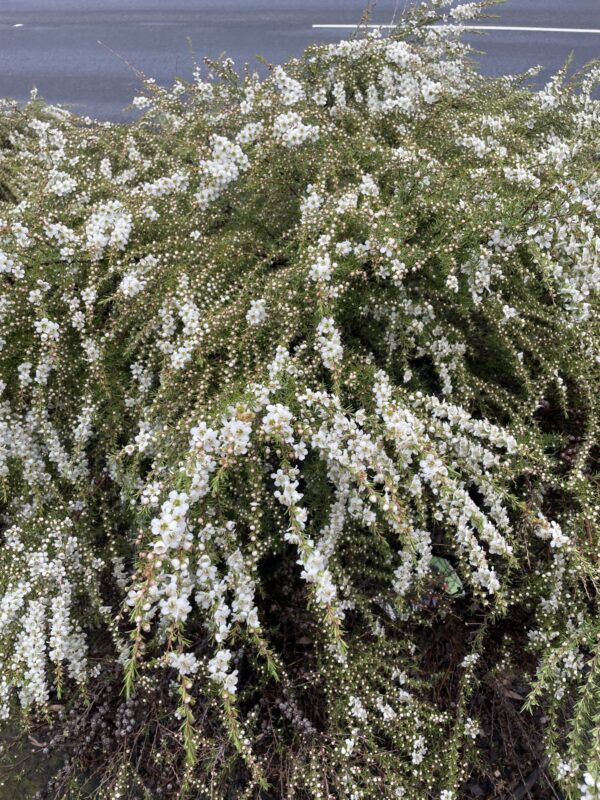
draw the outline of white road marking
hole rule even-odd
[[[534,27],[513,26],[471,25],[462,25],[461,27],[467,30],[482,31],[488,30],[493,31],[533,32],[552,33],[593,34],[600,34],[600,29],[568,28]],[[312,28],[337,29],[356,29],[363,26],[351,24],[313,24]],[[370,24],[365,27],[374,28],[392,28],[396,27],[395,25],[381,24],[383,25]]]
[[[18,23],[13,25],[14,28],[18,28],[23,27],[23,23]]]

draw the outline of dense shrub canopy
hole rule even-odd
[[[134,105],[144,112],[132,125],[99,124],[41,104],[3,105],[0,174],[0,474],[2,482],[0,712],[6,720],[26,716],[64,761],[44,796],[130,797],[454,800],[474,777],[492,794],[510,789],[512,755],[531,771],[547,755],[551,774],[569,797],[595,797],[600,754],[597,586],[600,185],[598,174],[600,105],[594,98],[598,69],[568,79],[564,70],[537,93],[521,78],[484,79],[473,66],[459,26],[481,8],[436,0],[405,17],[389,37],[371,33],[338,44],[310,48],[300,60],[239,78],[230,62],[208,64],[168,92],[149,81]]]

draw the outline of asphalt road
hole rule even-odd
[[[191,76],[192,62],[188,40],[197,59],[227,54],[239,64],[254,62],[257,53],[276,63],[298,54],[312,41],[334,41],[346,35],[348,31],[312,28],[312,24],[354,24],[359,20],[367,0],[0,0],[0,95],[25,100],[34,85],[48,101],[67,105],[75,111],[106,119],[124,118],[123,108],[137,92],[138,82],[125,60],[159,82],[169,84],[178,75]],[[519,72],[538,64],[546,66],[543,76],[562,65],[572,51],[576,67],[600,56],[600,34],[496,31],[474,37],[475,45],[486,53],[481,59],[483,71],[492,74]],[[486,23],[507,26],[600,29],[600,0],[509,0],[494,11],[500,18]],[[408,0],[379,0],[372,22],[388,24]]]

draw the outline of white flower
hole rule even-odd
[[[252,427],[250,423],[235,416],[223,416],[223,424],[219,434],[222,449],[235,455],[243,455],[247,453]]]
[[[464,723],[464,731],[465,735],[475,740],[481,733],[481,729],[477,721],[474,720],[467,716]]]
[[[421,83],[421,91],[424,101],[428,104],[434,104],[439,98],[442,91],[442,84],[426,79]]]
[[[188,190],[189,184],[189,176],[187,172],[179,171],[167,176],[163,176],[151,182],[144,183],[135,190],[135,194],[140,194],[158,198],[173,194],[183,194]],[[144,215],[151,219],[153,215],[146,212]]]
[[[349,255],[352,251],[352,245],[350,241],[345,240],[337,243],[335,247],[336,251],[339,255],[345,256]]]
[[[273,125],[273,136],[275,140],[288,147],[295,147],[300,145],[307,141],[317,141],[319,134],[319,130],[318,126],[304,124],[300,115],[295,112],[290,112],[279,115],[275,119]]]
[[[214,452],[219,449],[221,442],[217,431],[209,427],[203,421],[191,429],[190,434],[190,448],[200,450],[206,453]]]
[[[121,282],[120,287],[121,292],[127,297],[133,297],[141,292],[145,287],[145,281],[135,272],[130,272],[125,274]]]
[[[129,241],[133,225],[131,212],[125,211],[121,201],[111,200],[99,206],[97,210],[92,214],[85,225],[86,244],[93,260],[101,260],[106,247],[113,247],[117,250],[124,250]]]
[[[212,680],[222,683],[226,680],[230,662],[232,657],[232,654],[229,650],[223,649],[218,651],[214,657],[209,661],[208,666],[209,674]]]
[[[334,320],[330,316],[322,319],[317,328],[317,349],[323,362],[324,366],[331,370],[336,369],[341,362],[343,354],[343,348],[341,342],[341,337],[335,326]]]
[[[518,313],[516,309],[506,304],[502,306],[503,318],[503,322],[513,318],[516,318]]]
[[[329,281],[331,278],[332,267],[334,267],[328,254],[324,254],[314,261],[309,270],[309,277],[314,281]]]
[[[481,12],[481,8],[480,4],[476,2],[466,3],[451,9],[449,13],[452,18],[457,21],[463,21],[472,19],[478,17]]]
[[[32,382],[31,372],[32,366],[31,362],[24,362],[19,365],[17,369],[18,373],[18,377],[19,383],[21,387],[25,387]]]
[[[162,599],[159,604],[162,615],[170,621],[175,623],[178,622],[184,622],[187,618],[191,610],[191,606],[187,598],[173,595]]]
[[[151,99],[145,96],[137,96],[133,98],[132,103],[133,106],[138,109],[142,109],[150,107],[152,103]]]
[[[373,197],[377,197],[379,194],[379,188],[370,174],[367,173],[362,176],[361,182],[358,187],[358,191],[362,194],[366,196]]]
[[[368,717],[367,712],[362,702],[359,697],[354,696],[349,697],[349,711],[351,715],[356,719],[362,721],[366,721]]]
[[[258,326],[264,323],[267,318],[266,300],[262,298],[260,299],[251,301],[250,308],[246,314],[246,319],[249,325],[254,326]]]
[[[556,522],[542,519],[540,523],[536,526],[535,531],[536,535],[542,539],[549,540],[551,548],[559,550],[569,543],[570,537],[562,532],[560,525]]]
[[[199,189],[194,197],[202,209],[206,208],[224,192],[227,187],[238,179],[241,173],[248,169],[250,162],[239,145],[222,136],[214,135],[212,141],[212,158],[201,160],[200,167],[202,178]]]
[[[424,736],[420,736],[415,739],[413,743],[413,747],[411,759],[414,765],[419,765],[423,760],[428,749],[425,740]]]
[[[290,410],[285,406],[281,404],[273,404],[267,406],[267,413],[262,420],[262,427],[265,433],[279,437],[288,443],[292,443],[292,438],[293,430],[291,426],[293,416]]]
[[[146,205],[141,208],[141,214],[145,217],[151,221],[155,221],[159,219],[160,215],[158,211],[151,205]]]
[[[294,445],[294,458],[297,460],[302,461],[307,457],[308,451],[306,444],[303,440]]]
[[[277,66],[273,72],[273,79],[277,87],[281,94],[284,105],[292,106],[305,98],[305,93],[301,84],[297,81],[287,75],[281,66]]]
[[[259,122],[249,123],[242,128],[238,133],[236,137],[237,144],[251,144],[258,138],[264,127],[263,123]]]
[[[324,198],[315,191],[313,189],[312,184],[307,188],[308,194],[302,201],[300,205],[301,217],[303,222],[313,218],[324,203]]]
[[[8,274],[19,280],[23,278],[25,274],[23,266],[20,262],[8,254],[0,250],[0,273]]]
[[[289,508],[299,503],[303,496],[297,489],[299,484],[297,480],[294,479],[296,472],[292,470],[285,471],[280,469],[271,476],[274,480],[275,484],[278,488],[273,494],[279,501],[283,505]]]
[[[589,771],[584,774],[583,782],[580,785],[580,789],[581,795],[580,800],[598,800],[600,797],[600,778],[596,778]]]
[[[199,662],[193,654],[187,653],[182,653],[170,652],[168,655],[168,661],[169,665],[176,669],[180,675],[188,675],[196,673],[199,667]]]
[[[66,173],[57,169],[53,169],[50,173],[47,185],[46,187],[48,191],[60,197],[70,194],[76,190],[77,182],[73,177]]]
[[[46,318],[42,318],[34,323],[34,327],[42,342],[51,341],[57,341],[60,337],[60,328],[59,324]]]
[[[232,672],[226,675],[223,681],[223,687],[224,691],[231,695],[235,695],[237,690],[238,674],[238,670],[233,670]]]

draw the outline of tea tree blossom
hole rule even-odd
[[[194,655],[190,653],[183,653],[171,652],[168,656],[168,661],[169,665],[177,670],[180,675],[190,675],[196,673],[199,667],[199,663]]]
[[[319,134],[319,126],[304,123],[300,115],[295,112],[287,112],[276,117],[273,124],[273,135],[274,139],[287,147],[297,147],[308,141],[317,141]]]
[[[95,123],[41,104],[1,104],[0,197],[0,717],[15,731],[22,713],[35,737],[69,756],[50,790],[55,794],[99,775],[98,797],[252,797],[271,792],[300,798],[458,798],[469,780],[479,742],[492,730],[506,754],[512,746],[490,710],[527,663],[527,713],[514,705],[518,730],[544,743],[549,773],[568,798],[595,794],[597,754],[589,734],[598,684],[598,447],[600,184],[594,171],[598,150],[598,67],[582,72],[573,85],[561,73],[536,93],[519,79],[482,77],[461,34],[486,4],[433,0],[411,6],[392,32],[359,30],[350,41],[312,46],[303,56],[263,72],[238,74],[230,60],[206,60],[168,90],[147,79],[132,124]],[[499,765],[498,785],[510,785],[510,766]]]
[[[305,92],[301,83],[287,75],[281,66],[277,66],[274,71],[273,78],[278,89],[281,93],[283,104],[289,106],[294,105],[305,98]]]
[[[328,254],[324,254],[324,255],[316,259],[314,263],[311,266],[309,272],[309,277],[315,281],[328,281],[331,279],[332,265],[331,260]]]
[[[59,324],[46,318],[42,318],[34,323],[34,327],[42,342],[54,341],[58,341],[60,334],[60,328]]]
[[[211,157],[200,161],[200,170],[202,177],[201,185],[195,197],[201,208],[205,208],[220,196],[227,186],[236,180],[242,172],[248,168],[249,160],[239,145],[229,141],[226,137],[214,135],[212,142],[212,148]]]
[[[56,169],[51,171],[47,186],[48,191],[60,197],[67,195],[75,191],[77,184],[76,180],[71,177],[68,173]]]
[[[322,359],[324,366],[331,370],[335,369],[340,362],[343,354],[343,349],[340,335],[335,326],[334,319],[327,317],[322,319],[317,328],[317,345],[318,351]]]
[[[131,212],[125,211],[120,201],[109,201],[98,208],[90,217],[85,227],[85,238],[86,246],[93,260],[100,260],[106,248],[113,247],[117,250],[124,250],[129,240],[133,225]]]
[[[251,301],[250,307],[246,315],[246,319],[249,325],[256,327],[265,322],[267,318],[267,313],[266,300],[260,299]]]

